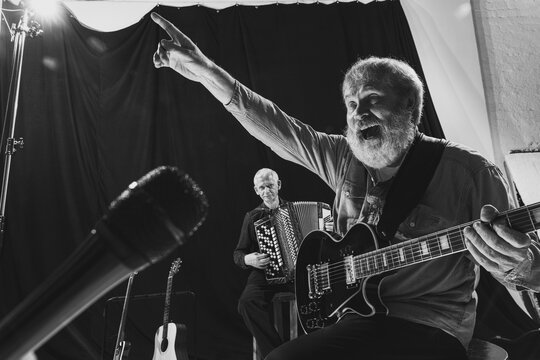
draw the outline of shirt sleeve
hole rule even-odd
[[[505,275],[501,282],[508,284],[513,287],[518,291],[531,290],[536,292],[540,292],[540,245],[534,240],[532,240],[531,245],[528,251],[527,259],[523,261],[515,268]]]
[[[291,161],[302,166],[315,173],[333,189],[335,189],[340,175],[338,172],[349,151],[348,145],[344,136],[328,134],[314,130],[312,127],[283,112],[277,105],[252,91],[240,83],[236,82],[232,100],[225,107],[250,134],[269,147],[279,156],[286,160]]]
[[[255,245],[256,240],[254,232],[254,228],[252,219],[249,211],[244,218],[238,243],[233,253],[233,259],[236,265],[243,269],[247,269],[248,267],[245,263],[244,256],[252,252]]]

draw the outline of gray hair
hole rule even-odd
[[[260,168],[255,174],[253,179],[254,183],[256,178],[265,176],[269,174],[276,180],[276,183],[279,179],[278,173],[273,170],[269,168]]]
[[[369,57],[364,59],[360,59],[351,66],[346,73],[342,85],[342,90],[345,94],[346,87],[358,84],[371,84],[382,83],[388,86],[397,92],[400,96],[407,97],[412,96],[414,101],[412,113],[412,121],[415,125],[419,124],[423,106],[423,101],[424,89],[423,84],[418,75],[410,65],[403,61],[390,58]]]

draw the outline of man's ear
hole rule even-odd
[[[278,189],[279,191],[281,188],[281,180],[279,180],[277,181]]]
[[[412,94],[411,94],[406,98],[405,103],[405,108],[411,116],[410,122],[411,121],[414,125],[416,122],[416,121],[412,115],[415,111],[415,109],[417,105],[416,101],[416,97]]]
[[[256,194],[258,195],[258,191],[256,186],[253,187],[253,188]]]
[[[412,94],[410,94],[407,98],[405,103],[406,109],[412,112],[414,109],[416,105],[416,99],[414,95]]]

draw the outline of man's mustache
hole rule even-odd
[[[373,126],[379,126],[384,127],[384,123],[376,116],[370,113],[365,113],[367,114],[362,114],[358,119],[354,119],[354,123],[355,127],[354,131],[357,132]]]

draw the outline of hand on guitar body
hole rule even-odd
[[[246,265],[254,267],[258,269],[265,269],[270,263],[270,256],[267,254],[257,252],[253,252],[253,253],[248,254],[244,257],[244,261]]]

